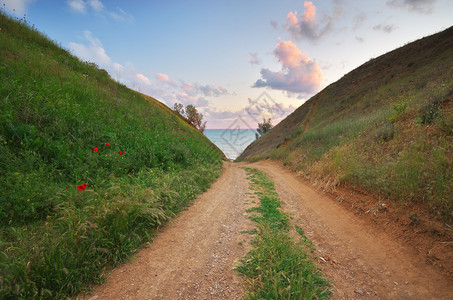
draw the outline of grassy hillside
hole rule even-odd
[[[112,80],[106,72],[93,64],[81,61],[27,25],[0,15],[0,298],[59,298],[77,293],[88,285],[99,281],[106,270],[122,262],[153,235],[153,231],[186,206],[189,201],[208,188],[211,182],[220,174],[222,153],[201,134],[164,105],[152,98],[141,95]]]
[[[256,160],[268,158],[277,159],[303,175],[312,179],[322,180],[327,184],[351,184],[396,201],[419,202],[427,204],[433,213],[450,223],[453,219],[453,33],[453,27],[442,32],[419,40],[369,61],[346,75],[310,99],[274,128],[247,148],[237,160]]]

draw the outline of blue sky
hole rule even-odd
[[[179,1],[135,0],[131,1],[109,0],[0,0],[3,10],[20,18],[25,15],[29,23],[83,60],[91,61],[108,71],[113,78],[172,107],[175,102],[195,105],[204,115],[208,128],[225,128],[235,126],[256,128],[257,118],[272,117],[274,125],[323,88],[339,79],[348,72],[371,59],[417,39],[453,26],[453,0],[398,0],[364,1],[345,0],[301,1],[233,0]]]

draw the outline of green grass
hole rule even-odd
[[[330,294],[329,283],[322,277],[320,272],[312,261],[309,253],[313,251],[313,247],[310,241],[306,238],[302,229],[298,227],[296,231],[300,234],[300,239],[296,240],[290,236],[289,231],[291,227],[288,215],[281,210],[280,201],[272,182],[265,174],[255,169],[246,168],[251,184],[250,189],[254,190],[260,201],[260,205],[248,211],[257,213],[250,218],[256,222],[257,228],[253,242],[254,248],[241,261],[241,265],[235,268],[239,273],[247,277],[248,290],[245,295],[244,299],[328,299]]]
[[[127,260],[144,243],[151,240],[155,230],[184,208],[199,194],[206,190],[220,173],[223,154],[194,128],[156,100],[133,91],[111,79],[106,71],[100,69],[94,64],[81,61],[26,24],[20,23],[0,13],[0,261],[0,299],[53,299],[76,295],[91,284],[100,282],[109,269]],[[87,183],[86,190],[78,190],[76,186]]]

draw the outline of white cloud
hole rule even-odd
[[[86,13],[86,2],[83,0],[68,0],[67,3],[70,9],[75,12],[78,13]]]
[[[73,42],[69,43],[69,47],[74,54],[83,60],[95,63],[101,68],[106,70],[111,76],[111,77],[133,89],[141,91],[148,89],[151,91],[151,82],[149,78],[137,71],[134,65],[130,63],[126,63],[125,66],[117,62],[115,62],[110,58],[99,39],[93,36],[91,32],[86,30],[82,38],[83,42],[79,43]]]
[[[18,16],[23,16],[27,9],[27,6],[31,3],[35,1],[33,0],[2,0],[0,3],[4,4],[3,7],[10,13],[14,14]]]
[[[106,68],[110,67],[112,63],[110,57],[106,53],[105,48],[104,50],[102,43],[98,39],[94,37],[90,31],[86,30],[84,33],[84,37],[88,44],[88,45],[81,44],[72,42],[69,45],[70,49],[79,57],[84,60],[94,62],[102,68]]]
[[[111,11],[107,12],[112,18],[118,21],[120,21],[133,22],[135,19],[132,15],[126,12],[122,9],[118,7],[116,11]]]
[[[89,0],[88,2],[89,4],[94,10],[99,12],[103,10],[104,8],[104,6],[100,0]]]
[[[229,94],[229,91],[225,88],[219,85],[205,84],[201,84],[196,82],[192,83],[181,81],[179,88],[186,92],[188,95],[193,96],[216,97]]]
[[[132,22],[135,20],[133,16],[122,9],[117,7],[115,11],[110,10],[106,8],[104,4],[99,0],[69,0],[65,3],[67,3],[69,7],[73,12],[78,13],[86,14],[88,12],[88,8],[90,8],[97,14],[103,16],[109,16],[117,21],[123,21]],[[21,0],[24,1],[26,0]]]

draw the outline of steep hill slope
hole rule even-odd
[[[220,174],[223,153],[199,132],[157,100],[139,94],[112,80],[107,73],[91,63],[81,61],[24,23],[0,14],[0,298],[60,298],[65,295],[77,293],[88,284],[99,281],[106,269],[123,261],[145,242],[150,240],[153,230],[186,206],[189,201],[208,188],[209,184]]]
[[[313,179],[320,179],[331,184],[353,184],[387,198],[425,203],[441,218],[450,222],[453,217],[453,32],[453,27],[444,31],[409,44],[369,61],[346,75],[310,99],[266,134],[248,147],[237,160],[256,160],[268,158],[278,159],[296,171]]]

